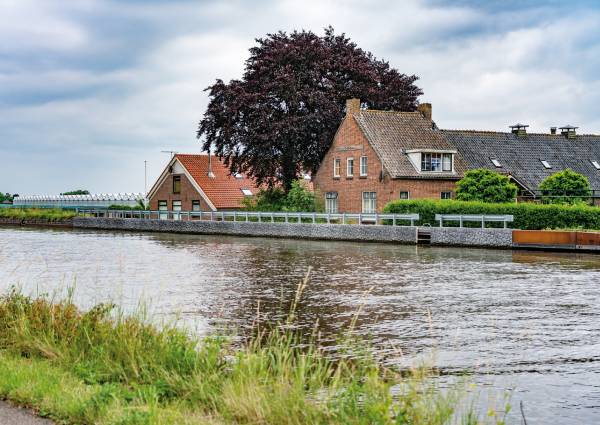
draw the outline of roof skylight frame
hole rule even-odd
[[[499,160],[496,158],[490,158],[490,159],[494,166],[498,168],[502,168],[503,167]]]
[[[546,160],[544,160],[540,159],[540,161],[544,167],[544,168],[548,169],[552,169],[552,167],[550,163]]]
[[[590,161],[594,167],[598,170],[600,170],[600,162],[597,160],[592,160]]]
[[[244,196],[253,196],[253,194],[251,190],[246,188],[242,188],[240,189]]]

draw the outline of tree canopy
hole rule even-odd
[[[587,177],[570,169],[565,170],[555,173],[545,179],[540,183],[539,188],[542,192],[542,198],[544,202],[551,203],[560,203],[571,204],[585,201],[589,199],[591,188]]]
[[[0,192],[0,203],[7,202],[13,202],[14,196],[18,196],[17,194],[13,195],[7,192],[5,193]]]
[[[88,195],[91,193],[87,190],[83,190],[79,189],[78,190],[74,190],[62,193],[60,194],[63,195]]]
[[[516,185],[510,181],[509,177],[487,169],[474,169],[466,172],[463,178],[457,182],[456,199],[462,201],[478,201],[496,203],[510,202],[514,200],[517,194],[518,189]]]
[[[256,40],[256,45],[250,49],[250,57],[246,60],[243,78],[226,83],[219,79],[208,88],[210,100],[205,113],[199,124],[197,138],[203,138],[203,150],[212,149],[230,168],[232,173],[243,172],[256,179],[257,183],[274,187],[281,184],[286,193],[302,172],[315,172],[327,150],[344,115],[345,100],[351,98],[360,98],[364,107],[386,110],[414,111],[418,104],[417,99],[423,92],[414,84],[419,77],[402,74],[386,62],[359,48],[343,34],[337,35],[332,27],[327,27],[322,37],[310,31],[278,32]]]

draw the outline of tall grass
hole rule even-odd
[[[22,209],[18,208],[2,208],[0,211],[0,218],[19,220],[41,220],[54,222],[67,220],[72,218],[75,216],[75,212],[61,209],[44,209],[26,208]]]
[[[33,299],[14,290],[0,299],[0,396],[37,409],[43,414],[68,423],[126,423],[302,424],[480,424],[473,411],[459,408],[463,393],[460,387],[440,391],[434,380],[435,370],[420,367],[403,373],[380,366],[367,345],[355,339],[347,339],[341,343],[341,353],[334,359],[327,355],[312,339],[307,342],[295,331],[293,313],[282,323],[264,324],[243,342],[234,344],[232,339],[218,336],[195,339],[173,325],[155,327],[139,316],[125,316],[111,305],[101,304],[86,312],[80,311],[69,298],[58,301],[45,297]],[[306,280],[298,292],[294,306],[306,285]]]

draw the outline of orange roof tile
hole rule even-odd
[[[253,195],[258,194],[259,188],[253,180],[244,175],[240,178],[231,175],[229,169],[218,157],[211,155],[211,167],[214,177],[209,177],[209,158],[207,154],[176,154],[175,156],[179,161],[187,170],[217,209],[238,208],[242,207],[242,201],[245,197],[241,189],[247,189],[251,191]]]

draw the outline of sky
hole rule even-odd
[[[509,124],[520,122],[530,124],[530,131],[548,132],[550,126],[577,125],[582,133],[600,133],[600,1],[533,1],[353,0],[213,1],[191,0],[0,0],[0,191],[23,194],[54,194],[80,188],[96,193],[144,192],[144,161],[147,161],[148,188],[170,158],[164,150],[192,153],[201,152],[195,131],[209,99],[203,90],[218,78],[226,81],[240,77],[254,39],[276,31],[311,30],[321,35],[328,24],[404,74],[418,74],[424,94],[419,101],[433,103],[433,118],[440,128],[506,131]]]

